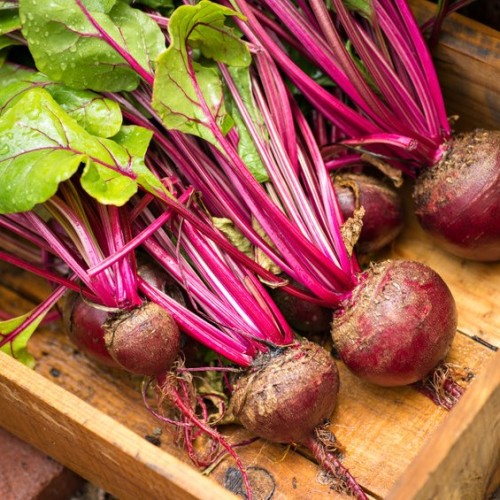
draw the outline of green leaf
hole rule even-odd
[[[219,229],[233,245],[248,256],[253,259],[254,257],[254,252],[253,247],[250,241],[242,233],[231,219],[222,217],[212,217],[212,221],[215,227]]]
[[[34,367],[35,361],[33,357],[27,350],[27,344],[30,338],[45,316],[45,314],[42,314],[29,326],[16,336],[12,342],[0,347],[0,351],[12,356],[24,364],[32,368]],[[12,332],[24,322],[32,313],[32,311],[21,316],[2,321],[0,321],[0,334],[6,335]]]
[[[9,47],[22,45],[20,44],[22,43],[15,40],[8,36],[2,35],[0,35],[0,49],[1,51],[6,53],[7,51],[3,49],[7,49]],[[0,64],[0,68],[3,64],[3,60],[5,59],[4,57],[1,63]]]
[[[199,4],[192,6],[182,6],[176,9],[169,22],[170,46],[158,59],[154,85],[153,106],[160,116],[164,124],[168,128],[199,136],[216,145],[218,144],[209,125],[214,121],[224,134],[233,124],[232,120],[226,112],[224,105],[222,82],[217,68],[213,63],[202,61],[193,61],[192,56],[192,49],[196,49],[204,58],[234,66],[248,66],[252,60],[247,47],[234,29],[225,24],[227,16],[235,16],[239,14],[228,8],[203,0]],[[203,107],[203,100],[208,107],[208,116]]]
[[[238,153],[249,170],[259,183],[268,182],[269,178],[267,171],[255,146],[255,144],[249,132],[237,107],[234,103],[230,95],[226,97],[228,108],[235,123],[238,133]],[[250,115],[253,122],[263,138],[267,139],[267,135],[260,112],[255,103],[253,97],[249,70],[246,68],[229,68],[233,81],[235,82],[246,109]]]
[[[5,34],[10,33],[21,28],[21,25],[17,9],[0,9],[0,36]]]
[[[371,2],[370,0],[344,0],[344,4],[348,9],[359,13],[365,17],[370,18],[372,13]]]
[[[63,109],[84,128],[90,133],[102,137],[111,137],[118,133],[122,124],[122,117],[120,106],[114,101],[88,90],[76,90],[59,83],[54,83],[41,73],[28,70],[12,64],[6,64],[0,70],[0,79],[3,83],[3,87],[0,91],[0,111],[12,105],[22,96],[23,92],[33,87],[38,86],[46,89]]]
[[[19,7],[22,29],[38,69],[56,81],[61,81],[73,88],[88,89],[99,91],[130,91],[136,88],[140,80],[136,71],[115,51],[89,19],[75,0],[53,0],[49,2],[37,0],[19,0]],[[155,59],[165,48],[165,39],[159,27],[147,14],[120,1],[82,0],[82,3],[92,17],[110,38],[127,53],[146,71],[152,73]]]
[[[0,117],[0,213],[19,212],[30,210],[36,205],[45,201],[56,193],[59,183],[70,178],[78,169],[81,163],[85,165],[81,180],[82,185],[87,192],[101,203],[123,205],[137,191],[137,178],[136,169],[141,171],[143,160],[132,155],[126,148],[111,140],[92,136],[73,120],[54,100],[46,90],[39,88],[27,90],[22,97]]]
[[[143,158],[146,153],[153,135],[153,132],[142,127],[131,125],[123,126],[113,138],[113,140],[125,148],[131,155]]]

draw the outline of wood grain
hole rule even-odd
[[[500,466],[500,351],[490,361],[478,378],[476,388],[466,393],[459,403],[423,447],[389,494],[386,500],[424,500],[432,498],[445,498],[449,500],[482,500],[494,491],[498,485]]]
[[[440,36],[439,43],[433,51],[433,56],[437,69],[449,116],[456,115],[460,118],[455,127],[459,131],[471,130],[478,127],[490,129],[500,129],[500,106],[499,102],[500,88],[500,32],[458,14],[452,14],[445,22]],[[410,0],[410,4],[418,20],[423,21],[429,19],[436,10],[435,4],[420,0]]]
[[[476,375],[460,405],[449,414],[410,388],[386,389],[364,384],[353,376],[339,363],[341,382],[338,408],[332,416],[332,429],[345,448],[344,462],[373,498],[456,498],[456,492],[463,491],[475,499],[499,483],[493,471],[498,465],[498,357],[493,350],[472,339],[476,337],[500,347],[500,264],[478,264],[455,258],[436,247],[409,215],[407,227],[392,249],[381,257],[417,259],[433,267],[447,282],[455,297],[459,312],[459,331],[447,361],[463,367],[467,366]],[[159,446],[153,446],[144,437],[158,433],[159,422],[145,409],[140,393],[141,380],[97,366],[85,358],[70,345],[59,324],[40,328],[29,346],[38,362],[33,372],[0,353],[0,425],[21,437],[120,498],[232,498],[219,484],[226,484],[235,463],[226,458],[210,473],[213,481],[194,470],[167,426],[163,428]],[[457,126],[463,128],[500,126],[500,55],[499,34],[460,16],[452,16],[445,24],[443,35],[435,54],[449,113],[462,115]],[[260,481],[259,498],[288,499],[314,499],[343,497],[318,480],[318,468],[305,451],[258,440],[237,450],[244,463],[268,474],[272,480]],[[0,264],[0,309],[16,313],[25,312],[49,292],[44,282]],[[222,429],[234,444],[250,437],[243,429],[234,426]],[[424,18],[431,13],[428,2],[418,2],[418,16]],[[437,473],[442,474],[443,480],[436,480]]]

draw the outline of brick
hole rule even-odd
[[[79,476],[41,452],[4,430],[0,428],[0,499],[5,500],[67,500],[84,485],[84,480]]]

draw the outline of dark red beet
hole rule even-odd
[[[323,423],[325,419],[329,419],[335,408],[339,384],[338,373],[335,363],[327,351],[318,345],[305,341],[272,353],[267,353],[256,359],[252,368],[238,380],[233,393],[231,403],[232,412],[241,424],[256,435],[274,442],[307,444],[316,427]]]
[[[152,302],[146,302],[140,306],[112,317],[104,324],[106,346],[111,356],[118,364],[129,372],[141,375],[156,376],[168,372],[172,364],[178,357],[180,346],[180,333],[177,325],[170,314],[158,305]]]
[[[355,289],[349,303],[334,315],[332,335],[336,347],[342,359],[351,371],[367,381],[384,386],[399,386],[413,383],[425,377],[447,354],[456,332],[457,312],[453,297],[447,286],[437,273],[424,264],[410,261],[386,261],[377,264],[361,276],[361,282]]]
[[[291,327],[297,331],[304,335],[327,332],[330,328],[332,317],[332,313],[331,309],[301,299],[283,291],[280,287],[269,290],[271,297]],[[305,289],[302,285],[288,278],[296,288]]]
[[[360,253],[369,253],[379,250],[394,240],[403,227],[404,222],[403,207],[401,199],[397,191],[392,187],[374,177],[359,173],[340,173],[334,177],[334,186],[340,208],[345,219],[353,216],[354,210],[362,206],[366,210],[363,219],[363,226],[356,247]]]
[[[273,442],[303,445],[309,449],[320,464],[338,480],[341,485],[338,489],[349,492],[359,499],[367,500],[366,495],[349,472],[331,451],[330,446],[333,437],[328,429],[328,422],[336,406],[339,383],[338,371],[335,363],[328,352],[317,344],[305,340],[299,343],[262,355],[256,359],[252,368],[237,381],[231,399],[230,411],[241,424],[255,435]]]
[[[79,350],[91,359],[101,364],[112,367],[118,367],[117,363],[111,357],[105,345],[104,338],[104,331],[102,326],[109,316],[109,312],[105,310],[97,308],[83,300],[79,294],[71,292],[67,295],[63,310],[63,322],[67,333],[70,339]]]
[[[436,166],[428,169],[418,177],[414,191],[415,211],[423,228],[431,234],[450,252],[460,257],[480,261],[494,261],[500,258],[500,131],[491,131],[477,130],[471,133],[459,136],[451,143],[450,148],[443,160]]]

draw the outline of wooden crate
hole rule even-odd
[[[385,389],[364,385],[339,364],[342,382],[338,407],[332,418],[332,429],[346,450],[344,462],[372,498],[400,499],[482,499],[498,487],[500,480],[500,355],[488,345],[500,345],[500,263],[482,264],[463,261],[444,253],[429,240],[410,215],[407,228],[390,251],[390,257],[421,260],[436,269],[448,283],[457,301],[459,312],[458,333],[448,361],[471,368],[475,375],[462,401],[448,414],[411,388]],[[31,341],[31,350],[38,362],[34,372],[0,352],[0,425],[121,499],[222,499],[235,497],[222,484],[235,489],[234,462],[225,458],[207,477],[193,468],[182,451],[174,445],[168,429],[163,429],[158,447],[144,438],[158,434],[159,422],[146,411],[141,398],[139,380],[95,366],[73,349],[59,328],[55,326],[41,328]],[[464,130],[475,126],[500,128],[500,33],[456,15],[448,21],[435,57],[450,113],[462,115],[456,126]],[[237,450],[256,482],[256,498],[293,499],[337,498],[342,496],[318,480],[318,467],[300,451],[259,440]],[[0,269],[0,308],[15,313],[25,311],[48,292],[44,282],[3,265]],[[224,431],[234,443],[251,437],[243,429],[235,427]],[[419,17],[424,18],[431,12],[427,3],[413,2]]]

